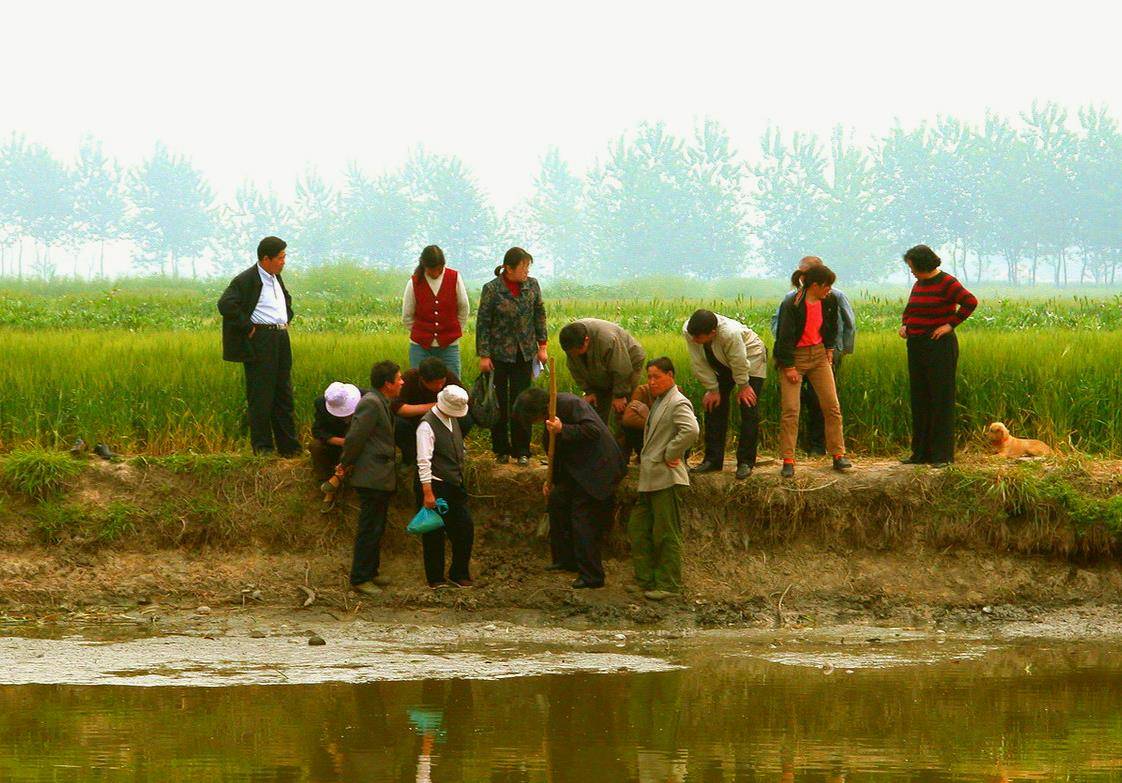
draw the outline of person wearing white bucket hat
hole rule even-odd
[[[460,421],[468,412],[469,394],[459,386],[447,386],[438,393],[436,405],[422,417],[416,433],[417,457],[417,478],[423,505],[428,508],[436,508],[438,498],[443,498],[449,507],[443,516],[444,526],[422,536],[424,568],[428,585],[434,589],[451,586],[469,587],[473,584],[470,574],[470,559],[473,545],[474,527],[467,505],[468,497],[464,479],[465,446]],[[452,558],[446,578],[444,569],[446,537],[451,542]]]
[[[323,489],[325,495],[321,512],[326,513],[333,508],[338,487],[335,483],[335,476],[346,434],[359,401],[366,391],[352,384],[336,381],[328,386],[324,393],[315,400],[311,442],[309,446],[309,452],[317,481],[326,483]]]

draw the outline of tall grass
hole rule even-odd
[[[88,442],[103,441],[128,452],[163,454],[190,450],[205,452],[243,448],[244,392],[241,365],[222,362],[218,330],[128,332],[122,329],[29,331],[2,329],[0,337],[0,449],[32,443],[55,447],[81,435]],[[1042,438],[1095,454],[1122,454],[1122,375],[1116,366],[1122,332],[1080,332],[1057,329],[1022,332],[973,332],[965,327],[959,336],[962,353],[959,374],[959,428],[963,440],[975,438],[988,420],[1002,419],[1017,433]],[[845,358],[839,380],[848,444],[857,454],[893,454],[907,444],[910,428],[904,342],[890,332],[861,334],[855,355]],[[372,362],[387,357],[405,365],[408,340],[402,335],[330,332],[306,333],[295,327],[292,333],[297,414],[301,427],[309,426],[313,399],[334,379],[365,383]],[[690,373],[685,344],[676,332],[641,336],[649,356],[670,355],[679,370],[679,382],[697,404],[702,391]],[[774,443],[779,409],[776,373],[772,370],[763,394],[764,448]],[[474,379],[473,344],[470,334],[462,343],[467,380]],[[558,355],[560,388],[572,388],[562,355]]]

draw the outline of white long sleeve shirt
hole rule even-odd
[[[251,316],[251,323],[256,324],[280,325],[287,323],[287,309],[284,294],[281,286],[275,275],[266,272],[259,264],[258,269],[262,283],[262,290],[255,308]]]
[[[457,316],[461,330],[466,331],[467,323],[470,313],[470,304],[463,276],[458,274],[456,291],[457,301]],[[413,280],[411,276],[405,287],[402,303],[402,320],[407,331],[411,332],[415,318],[416,302],[413,286]],[[441,275],[434,279],[425,274],[424,277],[434,295],[438,294],[446,273],[442,271]],[[438,347],[438,341],[434,338],[432,344],[425,347]],[[450,344],[456,344],[460,341],[457,340]]]
[[[422,420],[416,431],[417,465],[420,484],[429,484],[433,481],[442,481],[432,474],[431,462],[435,446],[435,435],[429,422]],[[437,407],[432,409],[438,419],[450,432],[454,431],[451,419],[443,414]]]

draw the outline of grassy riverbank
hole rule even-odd
[[[700,477],[683,498],[686,601],[667,607],[647,606],[622,589],[631,576],[623,524],[634,498],[633,476],[621,487],[616,523],[607,542],[608,589],[573,593],[564,577],[543,573],[548,548],[542,536],[541,468],[519,469],[479,457],[470,462],[469,481],[477,526],[474,569],[479,589],[444,595],[429,592],[421,579],[419,544],[403,530],[413,506],[407,487],[395,497],[384,547],[384,570],[395,586],[363,606],[378,611],[426,607],[577,614],[599,623],[680,621],[705,625],[786,622],[788,618],[906,617],[913,613],[976,611],[984,605],[1043,606],[1122,602],[1122,569],[1112,560],[1122,542],[1122,466],[1117,462],[1066,460],[1023,465],[977,459],[943,471],[869,462],[851,474],[838,476],[822,461],[806,465],[794,483],[782,483],[768,465],[747,482],[733,482],[729,474]],[[306,598],[300,584],[314,591],[318,605],[342,612],[356,609],[345,583],[356,513],[352,498],[331,515],[318,514],[318,496],[305,460],[268,460],[240,454],[150,456],[112,464],[30,450],[0,458],[0,615],[37,615],[68,607],[158,602],[189,607],[252,604],[296,607]]]

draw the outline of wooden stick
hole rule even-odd
[[[548,417],[551,419],[556,416],[557,394],[557,385],[555,369],[555,361],[553,357],[548,357],[549,383],[549,394]],[[548,443],[548,462],[546,484],[551,485],[553,480],[555,451],[556,445],[556,436],[553,432],[549,432]]]

